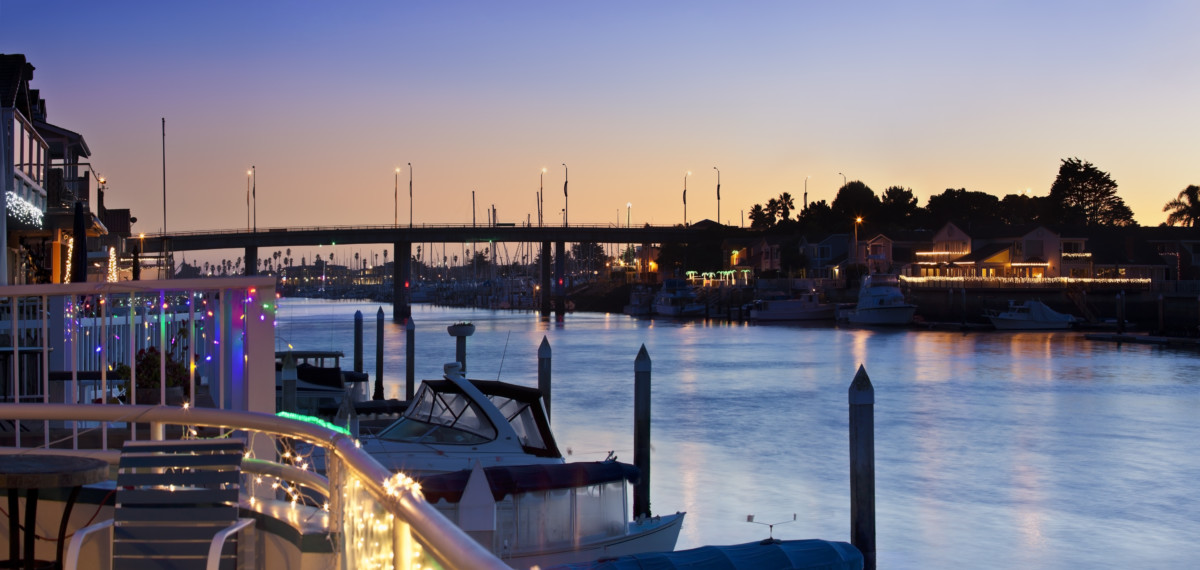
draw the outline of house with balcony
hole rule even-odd
[[[79,246],[87,254],[82,256],[90,281],[115,280],[117,272],[115,253],[123,250],[122,240],[129,237],[131,223],[135,220],[127,209],[105,210],[103,202],[104,181],[86,160],[90,157],[90,150],[82,135],[47,122],[47,104],[38,90],[30,87],[35,68],[22,54],[0,54],[0,126],[0,180],[4,181],[5,215],[0,232],[0,248],[6,253],[0,268],[0,283],[61,283],[69,279],[72,252]],[[75,203],[83,204],[83,226],[86,237],[75,243]],[[117,233],[110,233],[110,224],[120,229]],[[93,186],[98,203],[92,202]],[[127,259],[123,265],[128,272],[129,263]]]
[[[924,277],[1010,278],[1027,279],[1053,278],[1063,276],[1063,239],[1057,232],[1040,225],[984,226],[964,230],[959,224],[949,222],[934,234],[931,249],[915,252],[915,265],[909,271],[910,275]],[[1076,246],[1082,249],[1081,240],[1067,240]]]

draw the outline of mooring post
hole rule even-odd
[[[354,339],[353,370],[356,372],[363,372],[363,315],[361,310],[355,312],[354,317]]]
[[[1165,303],[1164,295],[1160,293],[1157,298],[1158,310],[1158,334],[1160,335],[1164,334],[1165,328],[1165,317],[1164,313]]]
[[[864,555],[864,570],[876,570],[875,497],[874,430],[873,408],[874,402],[874,389],[864,368],[861,364],[849,388],[849,443],[851,498],[851,543]]]
[[[551,421],[551,348],[546,337],[544,336],[538,350],[538,387],[542,397],[546,415],[547,421]]]
[[[415,390],[415,364],[414,360],[415,352],[415,326],[413,318],[409,317],[406,321],[405,329],[406,333],[406,339],[405,343],[406,349],[406,373],[405,396],[406,401],[411,402],[413,398]]]
[[[381,400],[385,399],[383,382],[384,358],[384,326],[385,314],[383,309],[380,306],[377,312],[375,351],[376,369],[375,380],[372,400]]]
[[[461,371],[465,377],[467,371],[466,354],[466,338],[472,335],[475,331],[475,327],[472,323],[463,322],[451,325],[447,329],[448,333],[456,339],[456,360],[461,366]]]
[[[633,509],[635,518],[651,516],[650,505],[650,478],[651,474],[650,455],[651,395],[651,360],[643,343],[635,360],[635,398],[634,413],[635,417],[634,434],[634,464],[641,474],[634,488]]]

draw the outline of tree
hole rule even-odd
[[[755,204],[750,210],[749,214],[748,214],[751,221],[751,229],[765,229],[770,227],[773,220],[761,204]]]
[[[1059,172],[1050,190],[1050,197],[1053,204],[1060,209],[1060,221],[1066,223],[1077,223],[1089,226],[1130,226],[1135,225],[1132,212],[1120,197],[1116,195],[1117,184],[1112,179],[1109,174],[1098,169],[1089,162],[1074,158],[1062,160]]]
[[[778,199],[774,198],[768,199],[765,210],[768,220],[768,227],[774,226],[779,217],[781,206]]]
[[[1195,227],[1200,224],[1200,186],[1190,185],[1180,192],[1177,198],[1173,199],[1164,206],[1163,211],[1168,213],[1166,224],[1171,226],[1180,225],[1187,227]]]
[[[789,220],[791,212],[795,209],[794,200],[790,193],[785,191],[779,197],[777,201],[779,210],[779,216],[781,220]]]
[[[911,189],[904,188],[899,186],[890,186],[883,193],[879,215],[879,224],[885,227],[908,227],[919,212],[918,201]]]
[[[799,216],[799,221],[803,228],[806,235],[813,236],[836,231],[838,232],[845,231],[840,228],[834,231],[835,225],[835,217],[831,208],[824,199],[819,201],[811,202],[804,209]]]
[[[968,221],[975,223],[993,223],[999,221],[998,216],[1000,204],[1000,199],[993,195],[976,191],[969,191],[961,189],[947,189],[942,194],[931,196],[928,201],[926,208],[931,226],[939,227],[950,221],[957,220]]]
[[[831,205],[837,224],[849,231],[857,217],[863,217],[865,222],[874,223],[881,205],[880,200],[868,186],[862,182],[856,180],[845,184],[839,191]]]
[[[605,266],[608,260],[601,245],[596,242],[578,242],[571,245],[571,256],[579,267],[590,270],[597,270]]]

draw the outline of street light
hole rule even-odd
[[[629,201],[627,204],[627,228],[631,228],[631,209],[632,205]]]
[[[539,227],[543,227],[543,211],[544,189],[544,174],[548,171],[544,166],[539,175],[539,188],[537,205],[539,218]]]
[[[398,176],[400,172],[400,168],[396,166],[395,170],[394,183],[394,225],[398,227]]]
[[[252,165],[251,173],[252,183],[253,214],[253,230],[256,234],[257,228],[256,186],[256,167]]]
[[[716,188],[717,208],[717,218],[716,222],[720,225],[720,172],[718,167],[714,166],[714,168],[717,172],[717,184]]]
[[[409,186],[410,206],[410,230],[413,226],[413,172],[412,168],[411,163],[407,163],[409,168],[410,176]]]
[[[683,201],[684,215],[684,225],[686,228],[688,224],[686,195],[687,191],[687,179],[691,172],[687,171],[684,177]]]
[[[250,200],[251,196],[251,183],[252,171],[247,170],[247,188],[246,195],[247,217],[247,229],[250,230],[251,228],[251,222],[250,218],[251,212],[250,208],[251,202]]]
[[[843,176],[843,180],[844,182],[843,187],[844,187],[848,184],[846,180],[846,176],[842,173],[839,172],[839,175]]]
[[[569,171],[566,164],[562,163],[564,167],[564,198],[563,221],[563,225],[565,228],[568,224],[568,194],[567,190],[569,178]]]
[[[862,223],[863,219],[861,216],[855,218],[854,230],[853,247],[854,249],[852,261],[856,266],[858,263],[858,257],[857,236],[858,226]]]
[[[807,180],[811,177],[806,175],[804,182],[804,191],[803,202],[804,208],[806,211],[808,205],[807,196]]]

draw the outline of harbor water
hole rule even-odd
[[[651,509],[656,513],[688,512],[677,548],[742,543],[767,537],[768,527],[746,522],[749,513],[759,522],[791,521],[774,527],[775,538],[850,540],[847,390],[859,365],[864,365],[875,388],[877,541],[879,568],[1185,568],[1200,560],[1200,453],[1200,352],[1093,342],[1076,333],[948,332],[643,320],[617,314],[570,313],[563,322],[544,322],[536,314],[414,305],[416,380],[440,377],[442,364],[454,360],[454,342],[445,327],[466,320],[478,327],[467,346],[468,376],[537,386],[537,348],[545,336],[553,351],[552,425],[560,448],[573,461],[601,461],[611,452],[632,464],[634,357],[644,344],[653,365]],[[344,368],[352,366],[354,311],[365,314],[365,370],[374,377],[376,304],[282,298],[278,318],[277,347],[345,351]],[[404,397],[404,330],[385,306],[384,375],[387,397]]]

